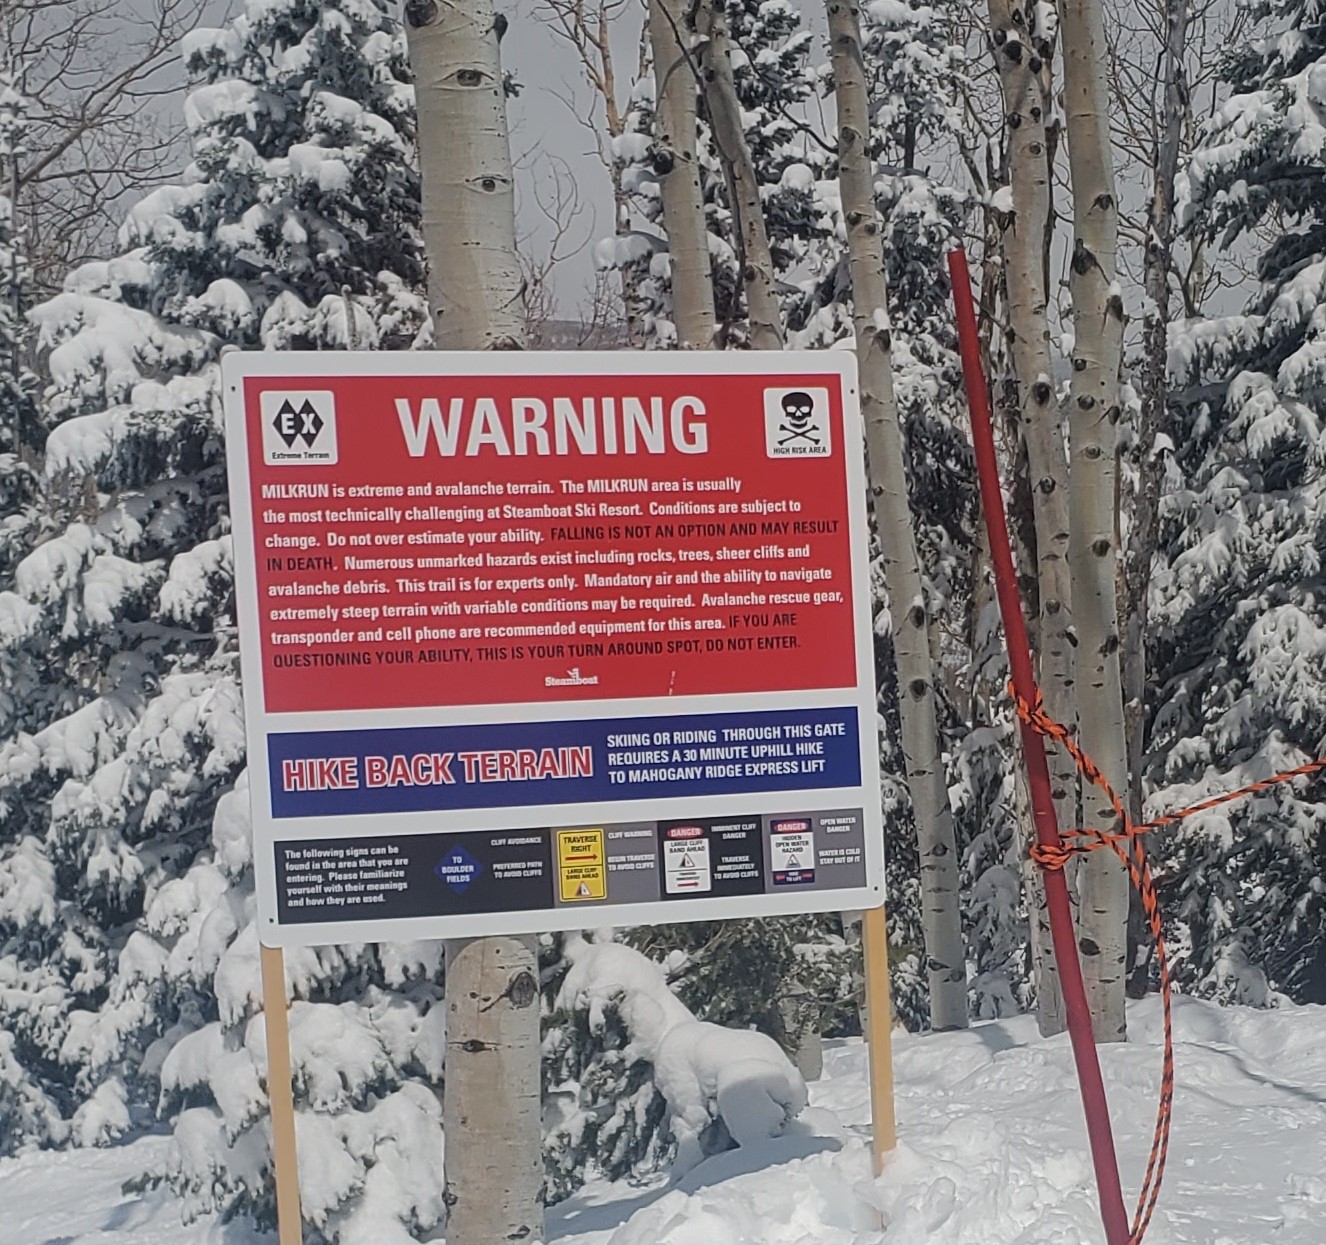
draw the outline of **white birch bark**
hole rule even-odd
[[[416,80],[424,235],[429,258],[428,289],[436,342],[440,349],[519,348],[524,335],[524,282],[514,244],[514,185],[493,0],[408,0],[406,11],[410,55]]]
[[[868,95],[862,57],[857,0],[827,0],[827,14],[838,114],[839,183],[847,230],[862,407],[865,423],[871,486],[889,596],[907,778],[917,826],[922,894],[922,912],[933,1027],[938,1030],[967,1026],[966,970],[959,901],[959,878],[952,816],[940,752],[930,631],[908,498],[902,430],[894,394],[881,228],[875,201],[873,169],[867,150],[869,128]]]
[[[1116,584],[1118,556],[1117,491],[1119,388],[1124,318],[1121,293],[1116,283],[1118,219],[1104,73],[1106,46],[1099,0],[1062,0],[1067,132],[1076,238],[1069,272],[1075,331],[1071,411],[1070,561],[1077,644],[1076,656],[1080,741],[1117,793],[1128,790],[1127,750],[1120,668]],[[1084,857],[1079,870],[1079,943],[1096,1041],[1122,1041],[1126,1035],[1124,996],[1129,881],[1126,870],[1112,852],[1101,849]],[[1118,829],[1113,809],[1098,787],[1083,785],[1085,824],[1104,829]]]
[[[699,166],[696,154],[698,119],[696,72],[680,41],[686,34],[683,0],[649,0],[649,34],[653,59],[656,96],[656,166],[661,162],[660,191],[664,225],[669,247],[673,312],[680,349],[712,349],[717,331],[713,285]]]
[[[543,1241],[540,1050],[537,948],[534,937],[494,937],[448,942],[446,958],[447,1041],[445,1062],[444,1121],[448,1245],[485,1245],[509,1241],[538,1245]]]
[[[741,110],[734,83],[726,12],[721,0],[698,0],[695,15],[698,57],[707,114],[729,187],[739,240],[743,281],[753,349],[780,350],[784,343],[782,317],[775,291],[775,280],[758,182],[742,124]]]
[[[426,247],[430,258],[430,299],[438,345],[452,349],[519,348],[524,334],[524,291],[516,255],[513,179],[493,0],[412,0],[406,12],[411,59],[417,86]],[[491,1245],[502,1240],[538,1245],[543,1241],[540,1049],[537,948],[532,936],[453,941],[447,945],[447,1044],[443,1099],[448,1245]]]
[[[1052,379],[1047,304],[1045,252],[1050,191],[1046,122],[1049,109],[1044,73],[1054,46],[1037,27],[1036,0],[988,0],[994,54],[1001,82],[1006,117],[1013,210],[1003,240],[1014,365],[1021,404],[1021,428],[1033,484],[1039,599],[1037,671],[1049,714],[1070,726],[1074,719],[1071,589],[1067,560],[1069,537],[1066,458]],[[1045,1036],[1061,1032],[1067,1027],[1057,967],[1052,949],[1043,886],[1036,885],[1033,946],[1037,953],[1038,1026]],[[1049,762],[1060,826],[1070,827],[1076,819],[1076,771],[1071,761],[1052,749]]]

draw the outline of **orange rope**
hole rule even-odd
[[[1157,1204],[1168,1155],[1174,1092],[1174,1065],[1171,979],[1164,941],[1162,916],[1142,836],[1149,831],[1172,825],[1188,817],[1297,778],[1326,770],[1326,758],[1315,761],[1140,824],[1132,821],[1123,803],[1094,762],[1073,739],[1069,729],[1046,714],[1039,690],[1034,704],[1030,704],[1009,685],[1017,716],[1030,728],[1064,749],[1085,779],[1107,795],[1121,830],[1105,831],[1089,828],[1062,830],[1063,845],[1056,849],[1033,843],[1029,855],[1043,870],[1062,869],[1073,856],[1102,848],[1110,848],[1127,869],[1143,903],[1155,945],[1160,978],[1164,1032],[1162,1073],[1153,1142],[1129,1237],[1129,1245],[1141,1245]]]

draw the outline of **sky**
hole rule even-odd
[[[577,307],[588,295],[594,275],[593,243],[612,232],[611,184],[584,118],[591,115],[602,129],[603,113],[584,77],[578,57],[567,41],[552,32],[544,0],[507,0],[499,5],[511,22],[501,48],[505,68],[513,72],[522,91],[508,106],[518,187],[518,228],[535,256],[547,256],[556,231],[539,204],[553,205],[559,176],[564,190],[574,183],[578,211],[559,250],[568,253],[555,270],[553,280],[560,316],[576,318]],[[638,60],[638,48],[645,7],[644,0],[625,0],[612,26],[614,55],[619,75],[619,103],[624,107]]]

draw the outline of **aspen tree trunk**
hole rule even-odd
[[[648,26],[653,58],[656,96],[656,169],[660,169],[660,187],[664,226],[669,244],[673,313],[681,349],[712,349],[717,331],[712,275],[696,146],[698,129],[696,73],[680,40],[687,36],[683,16],[684,0],[649,0]]]
[[[1106,46],[1099,0],[1062,0],[1067,132],[1076,238],[1069,272],[1075,331],[1071,411],[1070,563],[1077,643],[1077,689],[1081,743],[1117,792],[1127,791],[1128,777],[1116,594],[1119,385],[1123,331],[1123,298],[1116,282],[1118,221],[1104,73]],[[1079,943],[1096,1041],[1122,1041],[1126,1036],[1124,987],[1129,883],[1123,864],[1109,850],[1087,854],[1079,867]],[[1084,817],[1087,825],[1117,830],[1113,809],[1098,787],[1083,785]]]
[[[425,241],[430,261],[430,302],[439,346],[455,349],[520,348],[524,326],[523,285],[516,257],[513,178],[493,0],[411,0],[406,11],[411,58],[417,85]],[[446,948],[447,1047],[445,1060],[444,1121],[448,1245],[538,1244],[543,1241],[540,1050],[537,947],[532,936],[453,940]]]
[[[967,1026],[966,968],[959,902],[959,880],[953,824],[940,752],[930,633],[907,490],[902,432],[894,394],[881,228],[875,201],[873,169],[867,148],[869,133],[868,95],[861,48],[858,0],[827,0],[831,57],[837,102],[839,178],[843,213],[847,226],[855,328],[871,484],[892,617],[906,771],[917,827],[932,1027],[938,1030]]]
[[[698,0],[694,20],[700,41],[697,48],[707,114],[728,183],[738,231],[742,273],[753,349],[780,350],[784,343],[781,311],[776,297],[773,266],[756,175],[746,138],[733,76],[729,33],[723,0]]]
[[[1002,351],[997,356],[994,344],[1008,296],[1001,252],[1003,227],[994,219],[987,225],[982,270],[981,306],[984,314],[981,348],[984,375],[992,378],[991,393],[995,425],[1008,445],[1006,475],[1008,518],[1018,572],[1018,584],[1024,610],[1034,619],[1039,618],[1039,585],[1036,575],[1036,538],[1033,495],[1025,440],[1021,437],[1018,386]],[[1034,974],[1039,985],[1040,1016],[1046,1032],[1055,1032],[1064,1025],[1042,872],[1026,853],[1021,862],[1022,887],[1028,914],[1028,940]],[[1014,729],[1011,736],[1015,780],[1012,800],[1019,842],[1025,847],[1035,840],[1034,822],[1020,733]],[[987,529],[980,524],[976,566],[980,578],[973,606],[978,612],[993,600],[993,582],[985,570],[990,554]],[[1004,338],[1006,348],[1011,342],[1010,334]],[[1001,685],[995,695],[1005,694]]]
[[[1049,714],[1070,725],[1074,721],[1072,620],[1068,555],[1069,529],[1066,458],[1052,380],[1044,253],[1050,193],[1046,124],[1045,65],[1053,56],[1053,41],[1037,27],[1037,0],[988,0],[994,54],[1001,82],[1007,125],[1013,210],[1003,241],[1014,362],[1021,404],[1021,429],[1033,485],[1039,597],[1037,672]],[[1038,1027],[1046,1036],[1064,1031],[1066,1020],[1042,885],[1036,880],[1033,945],[1037,952]],[[1074,764],[1056,750],[1049,754],[1057,815],[1065,828],[1075,821],[1077,780]]]
[[[1142,817],[1142,783],[1147,669],[1148,589],[1157,536],[1157,507],[1160,484],[1159,464],[1155,451],[1155,436],[1165,425],[1168,394],[1167,341],[1171,307],[1172,248],[1174,243],[1176,184],[1185,121],[1190,105],[1185,60],[1190,0],[1165,0],[1166,39],[1161,71],[1163,93],[1144,261],[1144,286],[1147,306],[1143,334],[1141,413],[1136,460],[1138,480],[1122,578],[1123,681],[1130,778],[1128,800],[1130,814],[1139,822]],[[1128,995],[1142,998],[1148,985],[1148,936],[1140,902],[1130,888]]]
[[[416,79],[424,236],[429,259],[429,300],[439,349],[520,348],[524,331],[524,284],[514,244],[514,187],[493,0],[407,0],[406,13],[410,55]]]

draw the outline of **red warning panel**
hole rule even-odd
[[[847,455],[861,453],[844,435],[841,379],[834,375],[409,375],[407,356],[400,375],[249,376],[243,386],[263,684],[267,712],[546,702],[856,687],[857,678],[851,578]]]

